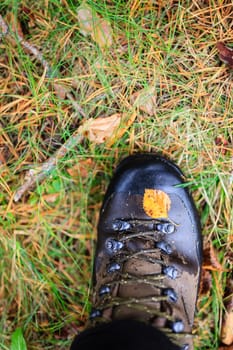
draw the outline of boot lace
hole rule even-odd
[[[111,281],[101,286],[98,292],[100,297],[98,302],[95,306],[90,315],[90,320],[92,324],[106,321],[103,316],[103,310],[121,306],[125,306],[139,310],[148,314],[150,319],[161,318],[166,320],[166,326],[160,328],[169,338],[175,342],[182,338],[191,338],[191,334],[183,332],[184,326],[182,320],[176,319],[166,311],[159,310],[157,305],[162,302],[172,304],[177,302],[178,297],[175,291],[171,288],[167,288],[165,281],[168,278],[174,279],[178,278],[180,273],[177,268],[167,263],[166,256],[172,253],[172,248],[162,237],[173,234],[176,230],[176,225],[174,222],[156,219],[152,220],[142,220],[134,219],[124,220],[118,219],[113,222],[112,228],[117,234],[118,239],[110,237],[105,241],[105,247],[110,255],[110,262],[107,267],[107,273],[112,275]],[[145,284],[150,285],[161,291],[160,295],[141,297],[127,297],[111,296],[111,290],[116,284],[121,285]],[[123,273],[122,268],[123,264],[132,258],[145,261],[149,263],[157,264],[161,266],[161,273],[139,275],[135,275],[131,273]],[[145,245],[147,241],[152,248],[141,249],[132,252],[127,246],[127,242],[136,239],[142,240]],[[160,254],[160,258],[153,258],[153,253]],[[184,350],[188,350],[188,343],[181,347]],[[150,305],[145,304],[150,301]]]

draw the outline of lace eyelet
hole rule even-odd
[[[182,333],[184,329],[184,325],[182,321],[181,320],[177,320],[171,324],[171,328],[174,333]]]
[[[164,241],[159,241],[161,242],[156,242],[155,245],[155,247],[160,249],[163,252],[169,255],[170,254],[172,253],[172,249],[170,245]]]
[[[163,268],[163,273],[167,276],[172,279],[176,279],[178,276],[178,270],[173,266],[167,266]]]
[[[180,349],[181,350],[189,350],[189,348],[190,348],[188,344],[184,344]]]
[[[89,319],[95,319],[93,318],[101,317],[102,316],[102,312],[101,311],[97,309],[93,309],[91,312],[89,317],[91,318]]]
[[[178,297],[174,290],[171,288],[167,288],[163,290],[163,295],[166,295],[168,297],[168,301],[173,302],[171,303],[176,303],[178,299]]]
[[[117,240],[113,238],[108,238],[105,243],[105,246],[107,250],[111,253],[115,253],[122,249],[124,245],[122,242]]]
[[[114,262],[110,264],[109,264],[107,268],[107,272],[109,273],[113,273],[119,271],[121,269],[121,265],[115,262]]]
[[[130,229],[131,227],[130,223],[126,221],[122,220],[118,219],[120,220],[115,220],[112,225],[113,230],[116,231],[120,232],[122,231],[126,231]]]
[[[105,285],[101,286],[101,287],[99,291],[99,296],[102,296],[110,293],[111,290],[109,286]]]
[[[160,223],[156,225],[157,230],[163,233],[167,234],[171,234],[175,232],[175,226],[171,223]]]

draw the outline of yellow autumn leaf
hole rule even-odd
[[[85,36],[90,35],[95,42],[102,48],[106,47],[110,47],[112,44],[112,29],[110,23],[106,20],[100,17],[94,9],[93,9],[84,1],[77,10],[77,16],[81,33]]]
[[[171,201],[168,195],[164,192],[160,190],[154,189],[145,189],[143,199],[143,207],[145,212],[149,217],[156,218],[167,218],[168,216],[168,212],[170,208],[171,204]]]

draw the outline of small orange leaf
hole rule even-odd
[[[143,206],[145,213],[149,216],[153,218],[167,218],[169,209],[170,209],[171,201],[168,195],[164,192],[160,190],[152,189],[145,189],[144,195],[143,198]]]

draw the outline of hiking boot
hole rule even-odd
[[[131,319],[145,322],[163,331],[174,343],[179,345],[183,350],[194,349],[191,335],[200,276],[202,248],[201,234],[198,216],[192,199],[183,180],[183,174],[177,166],[161,156],[149,154],[139,154],[130,156],[122,161],[118,167],[106,193],[99,219],[97,246],[93,279],[93,309],[90,316],[90,325],[116,320]]]

